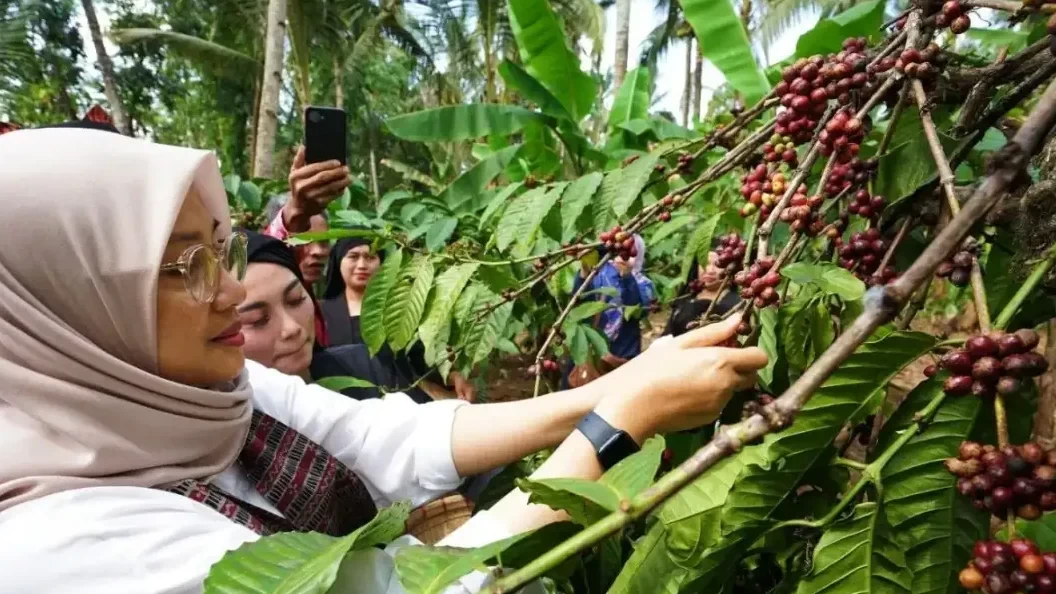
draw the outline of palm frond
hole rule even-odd
[[[208,70],[219,76],[234,80],[252,80],[257,74],[260,64],[256,59],[240,51],[194,36],[165,30],[144,28],[129,28],[127,29],[111,29],[107,34],[109,38],[119,45],[126,45],[138,43],[158,43],[164,45],[173,52],[191,61],[201,68]]]
[[[819,8],[821,3],[817,0],[772,0],[763,4],[762,15],[758,24],[752,32],[753,36],[757,36],[764,50],[768,51],[773,44],[785,31],[799,22],[809,11]]]

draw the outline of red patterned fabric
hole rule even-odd
[[[259,493],[282,513],[281,517],[244,502],[205,481],[189,479],[168,487],[169,491],[189,497],[214,509],[232,520],[262,535],[286,531],[314,531],[342,537],[368,522],[377,513],[377,509],[363,481],[346,466],[308,438],[268,415],[255,411],[249,433],[238,461]]]
[[[5,122],[0,121],[0,135],[7,133],[16,131],[20,129],[19,125],[13,123]]]

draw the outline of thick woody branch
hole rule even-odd
[[[502,578],[485,591],[490,594],[511,592],[647,514],[668,498],[723,459],[735,453],[744,445],[789,425],[795,415],[829,376],[882,324],[892,319],[916,288],[931,278],[939,264],[957,249],[970,230],[1001,197],[1025,167],[1030,156],[1056,121],[1056,85],[1050,85],[1034,110],[1011,142],[995,154],[992,170],[960,212],[935,238],[911,267],[889,286],[871,288],[867,293],[865,311],[804,373],[780,398],[762,408],[761,412],[733,425],[721,428],[714,439],[683,463],[630,501],[621,502],[621,509],[610,514],[506,577]]]

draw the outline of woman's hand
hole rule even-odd
[[[341,196],[351,182],[348,168],[335,160],[318,163],[305,164],[305,150],[303,146],[297,150],[288,179],[291,196],[289,202],[284,210],[286,217],[287,228],[294,231],[290,226],[291,220],[305,222],[313,216],[325,210],[330,202]]]
[[[452,371],[449,375],[449,379],[458,398],[471,403],[475,402],[476,388],[472,381],[466,378],[456,371]]]
[[[624,260],[622,257],[617,257],[612,260],[618,272],[621,277],[627,277],[633,270],[634,263],[635,259],[632,257]]]
[[[756,347],[742,348],[715,347],[733,337],[740,320],[739,316],[733,316],[725,321],[709,325],[677,337],[662,339],[626,364],[593,382],[603,396],[595,411],[615,427],[626,431],[640,443],[657,432],[669,432],[695,428],[714,421],[734,392],[752,387],[756,382],[756,372],[767,364],[766,354]]]

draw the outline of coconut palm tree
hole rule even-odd
[[[94,5],[93,0],[81,0],[82,5],[96,53],[97,62],[102,78],[105,94],[109,103],[111,115],[117,128],[122,134],[131,135],[132,129],[131,122],[126,113],[117,85],[113,65],[105,47]]]

